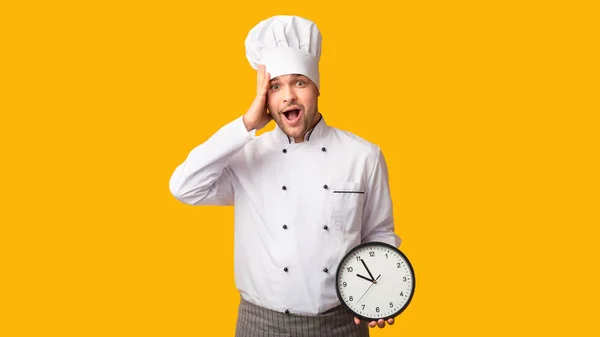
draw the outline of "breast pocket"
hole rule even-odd
[[[344,231],[359,231],[361,228],[362,215],[365,193],[360,183],[352,182],[341,182],[334,185],[332,189],[332,197],[333,221],[337,229]]]

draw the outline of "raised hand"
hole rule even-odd
[[[254,129],[258,130],[264,127],[272,120],[272,116],[267,112],[266,101],[267,93],[269,89],[270,81],[270,74],[266,71],[266,67],[263,65],[259,65],[257,71],[257,94],[249,109],[243,117],[243,122],[249,132]]]

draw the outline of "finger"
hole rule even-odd
[[[377,326],[377,322],[376,321],[372,321],[369,323],[369,327],[373,328]]]
[[[355,324],[359,325],[360,323],[360,319],[359,319],[355,317],[354,316],[354,320]]]
[[[257,69],[257,85],[259,89],[262,85],[263,80],[262,79],[262,65],[259,65]]]
[[[389,320],[388,318],[388,323],[389,325],[393,325],[395,322],[394,318],[390,318]]]
[[[270,75],[269,73],[265,71],[265,74],[263,82],[263,87],[267,90],[269,89],[270,81]]]
[[[385,320],[381,319],[377,322],[377,324],[379,328],[384,328],[385,326],[385,322],[386,324]]]

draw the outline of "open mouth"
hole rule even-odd
[[[301,113],[301,110],[299,109],[289,109],[291,110],[284,111],[283,114],[286,120],[290,122],[294,122],[294,121],[298,120],[299,117]]]

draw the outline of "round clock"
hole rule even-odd
[[[407,257],[397,248],[388,244],[380,242],[370,242],[358,245],[348,252],[341,261],[338,267],[336,278],[336,288],[338,297],[342,304],[357,317],[363,320],[374,321],[381,319],[387,320],[398,315],[405,310],[411,301],[415,290],[415,277],[413,268]]]

